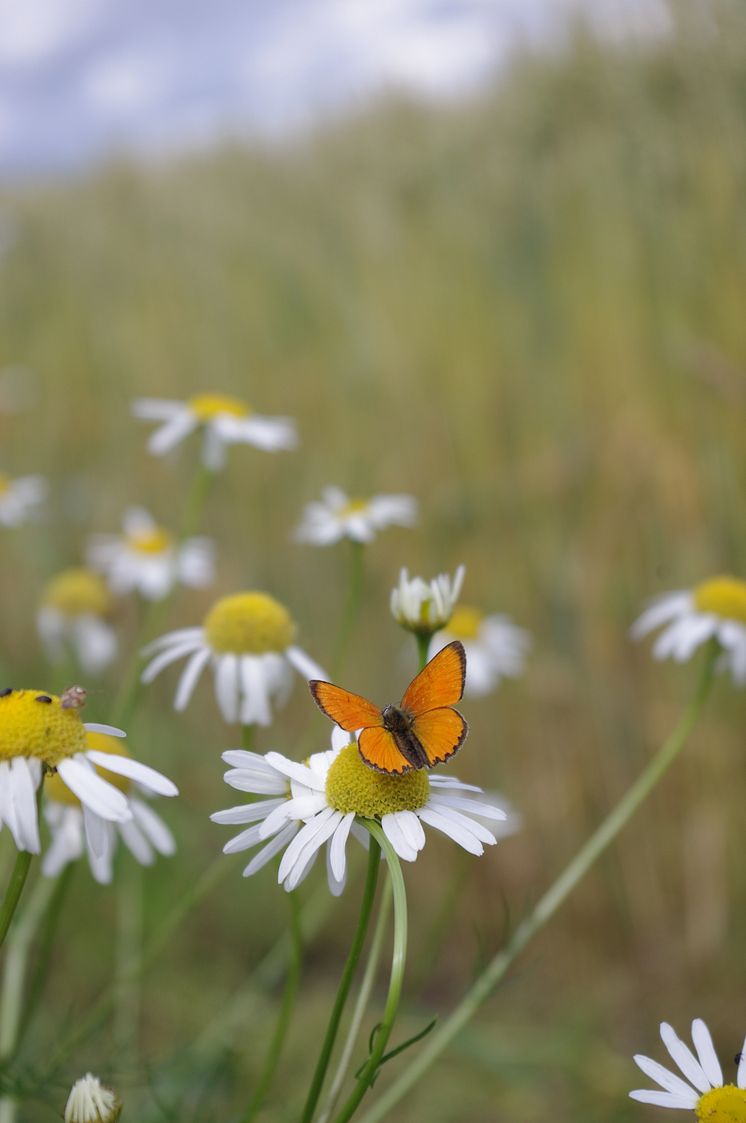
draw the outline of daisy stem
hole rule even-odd
[[[355,1088],[335,1119],[335,1123],[346,1123],[353,1115],[368,1089],[376,1078],[397,1015],[403,983],[407,946],[407,904],[404,880],[398,856],[378,822],[371,821],[365,824],[372,837],[371,846],[374,838],[385,852],[387,869],[393,894],[394,912],[394,929],[392,963],[389,987],[382,1020],[374,1033],[368,1059],[358,1074]]]
[[[421,671],[428,661],[429,650],[433,634],[432,632],[425,633],[418,632],[414,634],[417,646],[419,665]]]
[[[368,854],[368,867],[357,926],[344,968],[320,1053],[301,1119],[301,1123],[311,1123],[315,1112],[331,1057],[340,1022],[367,932],[375,895],[380,863],[381,848],[377,840],[372,836]]]
[[[336,677],[344,663],[350,639],[358,617],[362,598],[364,566],[364,555],[365,547],[364,543],[349,539],[349,561],[347,594],[332,666],[332,676]]]
[[[20,1049],[27,1030],[38,1005],[46,980],[55,949],[55,940],[64,902],[76,869],[76,863],[70,862],[56,878],[48,879],[54,887],[54,892],[48,904],[42,923],[34,970],[29,985],[20,1022],[16,1043],[16,1053]]]
[[[351,1059],[376,976],[392,900],[391,881],[387,880],[383,888],[376,925],[371,942],[368,959],[341,1056],[336,1070],[328,1100],[319,1118],[318,1123],[327,1123],[336,1105]]]
[[[179,543],[194,535],[199,527],[210,489],[215,477],[215,472],[200,462],[193,478],[190,490],[187,498],[178,539]]]
[[[248,751],[252,751],[254,747],[254,726],[250,724],[241,724],[241,738],[242,748]]]
[[[290,1023],[296,999],[302,964],[303,940],[300,919],[300,908],[298,895],[290,892],[289,899],[291,914],[289,960],[287,976],[279,1016],[262,1071],[258,1079],[246,1113],[240,1123],[251,1123],[263,1103],[275,1073]]]
[[[602,854],[616,838],[674,761],[686,742],[700,715],[712,684],[717,650],[711,649],[708,653],[697,689],[675,728],[633,784],[512,934],[505,947],[496,954],[449,1017],[435,1030],[421,1050],[375,1104],[361,1119],[360,1123],[378,1123],[387,1118],[393,1107],[409,1092],[468,1022],[502,979],[521,952],[553,916]]]
[[[33,854],[27,851],[19,850],[11,874],[7,889],[0,907],[0,947],[2,947],[25,885]],[[39,783],[36,795],[36,808],[37,822],[40,822],[41,805],[43,792],[43,777]]]

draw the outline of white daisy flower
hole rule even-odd
[[[659,1090],[637,1090],[630,1092],[630,1097],[641,1102],[666,1108],[693,1111],[697,1119],[711,1123],[731,1123],[746,1119],[746,1041],[737,1063],[736,1083],[726,1083],[708,1028],[702,1019],[694,1019],[691,1029],[695,1053],[676,1034],[672,1027],[665,1022],[660,1025],[661,1038],[669,1054],[683,1075],[684,1079],[651,1058],[638,1054],[633,1059],[645,1075],[659,1085]]]
[[[149,452],[163,456],[195,430],[201,430],[203,435],[203,464],[212,471],[220,470],[224,466],[227,446],[236,443],[250,444],[265,451],[293,449],[297,443],[295,424],[291,419],[284,417],[266,417],[255,414],[246,403],[233,397],[217,394],[201,394],[184,401],[153,399],[138,399],[133,404],[132,411],[136,418],[163,423],[152,433],[148,443]]]
[[[523,672],[531,641],[529,633],[523,628],[517,626],[505,615],[485,615],[477,609],[467,605],[461,605],[455,608],[446,629],[438,634],[431,644],[429,653],[431,658],[439,650],[455,639],[462,641],[466,654],[466,678],[464,695],[475,697],[485,695],[495,690],[502,678],[517,678]]]
[[[122,1104],[115,1092],[101,1084],[100,1080],[90,1072],[74,1083],[68,1098],[64,1114],[64,1123],[117,1123],[122,1113]]]
[[[216,699],[224,719],[230,723],[267,725],[271,724],[273,707],[283,705],[290,692],[294,670],[307,680],[324,676],[319,666],[301,649],[293,644],[296,632],[296,625],[285,608],[271,596],[260,592],[245,592],[222,598],[213,605],[201,627],[183,628],[162,636],[147,647],[143,654],[154,657],[143,671],[142,682],[149,683],[166,667],[184,657],[189,657],[177,689],[174,705],[179,712],[187,707],[202,671],[209,664],[214,671]]]
[[[95,674],[105,669],[116,657],[118,645],[116,634],[108,620],[113,608],[112,596],[103,578],[98,574],[81,567],[65,570],[52,579],[43,591],[37,615],[37,629],[48,658],[53,663],[64,663],[70,651],[85,674]]]
[[[420,577],[410,578],[406,568],[401,569],[398,586],[391,591],[390,608],[395,620],[404,628],[427,637],[446,626],[451,618],[463,584],[465,568],[462,564],[457,569],[453,577],[442,574],[428,582]]]
[[[35,690],[6,688],[0,692],[0,824],[8,827],[19,850],[40,853],[40,844],[36,794],[44,772],[56,772],[62,782],[81,802],[88,847],[99,856],[107,846],[106,823],[128,823],[134,816],[125,793],[97,773],[95,765],[102,765],[107,771],[128,778],[158,794],[170,796],[178,793],[174,784],[155,770],[128,757],[106,753],[90,747],[87,738],[89,732],[103,733],[115,737],[126,736],[120,729],[99,723],[83,723],[78,710],[86,697],[82,688],[72,687],[60,697]]]
[[[223,756],[235,768],[224,777],[235,788],[257,794],[268,793],[275,798],[216,813],[212,818],[220,823],[253,823],[226,846],[227,853],[251,848],[262,841],[271,840],[243,872],[249,876],[283,849],[277,880],[288,892],[296,888],[307,875],[321,848],[327,847],[329,882],[334,892],[342,892],[346,874],[346,844],[351,831],[359,832],[364,820],[377,819],[398,857],[413,862],[427,841],[423,824],[441,831],[472,854],[482,855],[485,845],[494,845],[498,839],[480,820],[505,821],[506,813],[491,802],[475,798],[482,790],[447,776],[432,775],[423,769],[396,776],[372,770],[362,760],[355,740],[314,755],[303,765],[273,751],[262,757],[233,750]]]
[[[47,493],[47,482],[37,474],[16,478],[0,473],[0,526],[14,527],[31,520],[36,514]]]
[[[638,639],[659,628],[663,629],[654,643],[653,654],[656,659],[672,658],[678,662],[688,661],[699,647],[714,639],[722,649],[717,669],[729,669],[736,686],[746,685],[746,582],[729,576],[722,576],[703,582],[688,592],[684,590],[665,593],[654,600],[636,621],[631,630],[632,638]]]
[[[114,852],[119,837],[137,861],[144,866],[152,865],[156,855],[171,856],[176,850],[172,832],[144,799],[159,793],[148,783],[131,781],[125,777],[109,772],[99,763],[96,767],[96,772],[115,785],[127,798],[131,819],[123,822],[112,822],[102,819],[98,826],[105,843],[97,850],[93,850],[86,832],[83,811],[80,801],[61,780],[58,775],[48,777],[45,782],[44,815],[51,832],[51,842],[42,859],[42,872],[49,877],[56,877],[66,865],[77,860],[87,851],[89,865],[95,880],[102,884],[111,883]],[[129,756],[111,735],[89,732],[86,739],[89,748],[103,754]]]
[[[202,537],[188,539],[181,543],[176,542],[170,532],[159,526],[147,511],[139,507],[131,507],[124,514],[122,535],[97,534],[91,538],[87,560],[91,567],[105,574],[113,593],[123,595],[137,589],[143,597],[152,600],[160,600],[167,596],[177,583],[196,588],[208,587],[214,581],[214,548],[210,540]]]
[[[344,538],[366,543],[372,540],[378,531],[390,525],[413,527],[417,517],[417,501],[409,495],[380,495],[367,500],[350,498],[338,487],[328,487],[323,491],[321,501],[310,502],[305,508],[303,518],[295,536],[298,541],[324,546],[332,544]]]

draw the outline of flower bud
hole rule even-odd
[[[69,1095],[64,1114],[64,1123],[118,1123],[122,1110],[122,1104],[115,1092],[101,1084],[100,1080],[91,1073],[87,1073],[84,1077],[75,1082]]]
[[[462,564],[456,571],[452,579],[446,574],[442,574],[428,582],[420,577],[410,578],[405,567],[401,570],[399,584],[391,593],[391,613],[402,627],[420,635],[430,636],[448,624],[463,583],[465,568]]]

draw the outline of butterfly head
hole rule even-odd
[[[395,733],[405,733],[412,729],[413,715],[406,710],[392,705],[387,705],[382,712],[383,726],[388,732]]]

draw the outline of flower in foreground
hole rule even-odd
[[[440,633],[430,646],[430,657],[456,638],[462,642],[466,653],[467,667],[464,695],[474,697],[486,695],[497,687],[502,678],[516,678],[523,672],[531,640],[528,631],[514,624],[505,614],[486,615],[470,605],[459,605],[454,610],[446,629]]]
[[[272,719],[272,708],[285,702],[290,691],[293,669],[308,680],[324,675],[319,666],[294,643],[296,625],[283,605],[266,593],[251,591],[225,597],[217,601],[209,611],[202,626],[180,629],[162,636],[147,647],[144,654],[153,657],[143,671],[142,682],[149,683],[165,668],[185,656],[189,656],[177,688],[174,704],[176,711],[185,710],[202,671],[209,663],[214,671],[216,699],[224,719],[231,723],[269,725]]]
[[[268,417],[255,414],[245,402],[230,396],[210,393],[193,396],[185,401],[144,398],[135,400],[132,411],[136,418],[161,423],[148,440],[148,450],[155,455],[164,455],[194,431],[201,430],[203,437],[203,464],[214,472],[224,467],[227,445],[245,443],[269,452],[294,448],[297,442],[294,421],[285,417]]]
[[[366,543],[372,540],[378,531],[390,525],[412,527],[417,520],[417,502],[412,496],[401,494],[381,495],[368,499],[351,499],[338,487],[328,487],[323,491],[321,500],[312,502],[306,506],[301,523],[296,531],[296,540],[322,546],[333,544],[344,538]]]
[[[392,615],[403,628],[428,637],[443,628],[449,623],[461,590],[466,568],[461,564],[452,578],[443,573],[428,582],[420,577],[410,578],[406,568],[401,568],[399,583],[391,592],[390,605]]]
[[[482,855],[485,845],[494,845],[498,839],[480,820],[505,821],[506,813],[491,802],[478,798],[482,789],[448,776],[436,776],[423,769],[396,776],[372,770],[361,760],[356,740],[340,742],[338,730],[331,750],[314,754],[304,763],[295,762],[274,751],[263,756],[234,749],[222,755],[232,769],[224,776],[227,783],[242,791],[273,796],[269,799],[215,813],[211,819],[222,824],[253,824],[230,841],[223,850],[229,853],[250,849],[262,842],[267,843],[243,872],[248,877],[283,849],[277,879],[288,892],[294,890],[309,872],[320,850],[326,845],[329,883],[333,893],[341,892],[346,878],[346,843],[351,832],[359,833],[366,820],[377,820],[400,859],[413,862],[427,841],[423,824],[439,830],[472,854]]]
[[[154,863],[156,853],[170,857],[175,851],[175,842],[169,828],[143,798],[164,792],[162,782],[155,790],[151,783],[133,781],[124,776],[109,772],[99,763],[95,770],[125,795],[131,815],[129,820],[114,823],[101,819],[99,830],[106,842],[98,851],[91,846],[85,827],[84,814],[80,801],[56,774],[45,779],[44,815],[51,834],[51,843],[42,860],[42,873],[53,878],[70,862],[78,860],[86,850],[92,874],[99,883],[106,884],[112,881],[113,859],[118,836],[138,862],[146,867]],[[129,756],[112,736],[88,731],[86,738],[88,747],[102,754]]]
[[[70,1092],[65,1109],[64,1118],[65,1123],[115,1123],[121,1117],[122,1105],[115,1092],[101,1084],[100,1080],[91,1073],[87,1073],[84,1077],[76,1081]]]
[[[28,521],[34,517],[47,492],[46,480],[37,475],[32,475],[14,478],[0,472],[0,525],[13,527]]]
[[[736,686],[746,685],[746,582],[730,576],[722,576],[705,581],[688,591],[683,590],[666,593],[654,599],[631,628],[631,636],[638,639],[662,627],[653,647],[653,654],[656,659],[672,658],[678,662],[686,662],[699,647],[711,640],[716,640],[721,650],[719,669],[729,669]]]
[[[113,608],[112,596],[102,576],[82,567],[65,570],[52,579],[43,591],[37,615],[37,628],[48,658],[54,663],[64,662],[70,650],[83,671],[88,675],[103,671],[117,655],[117,636],[108,620]]]
[[[145,509],[131,506],[125,513],[123,520],[123,534],[97,534],[92,537],[88,549],[88,565],[105,574],[113,592],[121,596],[137,589],[146,599],[158,600],[167,596],[178,582],[197,589],[210,585],[214,578],[214,548],[210,540],[202,537],[190,538],[178,544],[170,532],[158,525]]]
[[[134,818],[126,795],[96,772],[96,765],[101,765],[108,771],[135,781],[163,795],[177,795],[175,784],[154,770],[128,757],[103,752],[88,745],[87,733],[96,732],[123,738],[124,733],[114,727],[98,723],[82,723],[79,710],[86,692],[73,686],[60,697],[39,690],[6,688],[0,692],[0,824],[8,827],[19,850],[40,853],[40,843],[36,793],[44,772],[56,772],[64,786],[80,800],[88,844],[96,854],[103,854],[107,844],[106,824],[126,822]]]
[[[695,1053],[676,1034],[672,1027],[665,1022],[660,1025],[661,1038],[669,1054],[683,1075],[684,1079],[652,1059],[639,1054],[633,1059],[647,1077],[659,1085],[660,1090],[635,1090],[630,1093],[631,1098],[641,1102],[667,1108],[693,1111],[698,1120],[710,1123],[743,1123],[746,1119],[746,1042],[738,1060],[736,1083],[725,1083],[721,1066],[714,1048],[710,1033],[703,1019],[694,1019],[691,1029]]]

